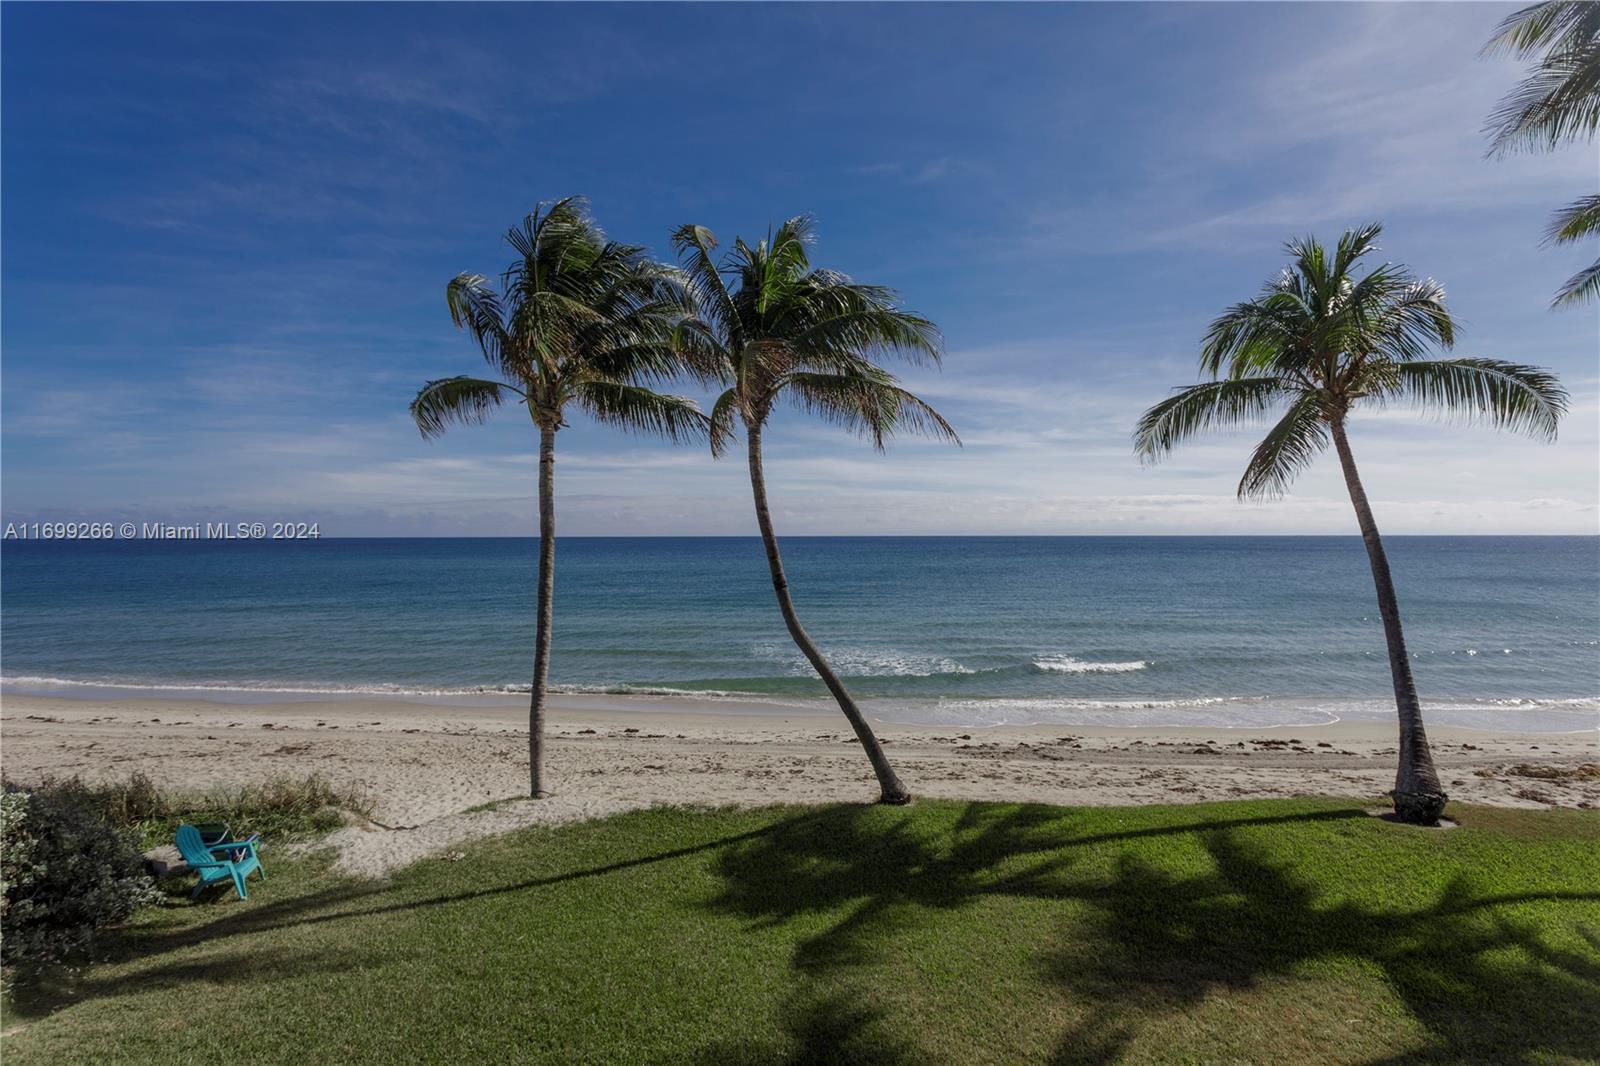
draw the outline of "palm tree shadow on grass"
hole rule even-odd
[[[1054,949],[1048,963],[1052,977],[1073,993],[1097,1004],[1092,1023],[1063,1040],[1057,1062],[1085,1061],[1076,1049],[1103,1043],[1108,1034],[1132,1035],[1140,1020],[1190,1008],[1217,989],[1243,990],[1317,960],[1352,960],[1379,967],[1397,998],[1427,1033],[1427,1044],[1381,1062],[1524,1061],[1553,1055],[1586,1058],[1600,1052],[1600,964],[1547,946],[1533,929],[1518,924],[1497,908],[1538,899],[1600,900],[1600,893],[1479,896],[1464,879],[1454,880],[1430,905],[1407,911],[1377,910],[1352,903],[1320,904],[1312,887],[1256,852],[1237,833],[1205,832],[1201,841],[1217,867],[1210,873],[1182,879],[1125,856],[1115,882],[1092,899],[1097,924],[1093,937]]]
[[[135,972],[109,973],[100,967],[43,967],[30,971],[16,990],[21,993],[13,1018],[33,1022],[61,1008],[99,998],[110,998],[155,990],[204,987],[213,990],[223,986],[256,984],[265,981],[292,981],[360,971],[371,962],[371,953],[353,952],[344,946],[336,950],[313,950],[258,947],[247,954],[216,954],[170,958]]]
[[[915,1066],[932,1061],[894,1030],[886,1012],[841,994],[807,995],[802,992],[792,996],[782,1009],[783,1040],[755,1037],[718,1039],[702,1049],[698,1060],[710,1066],[814,1066],[818,1064],[871,1063],[875,1066]]]
[[[1506,910],[1512,904],[1545,900],[1600,903],[1600,892],[1483,896],[1467,880],[1455,879],[1432,904],[1409,910],[1320,901],[1317,888],[1255,849],[1243,829],[1276,822],[1366,819],[1362,810],[1334,810],[1268,818],[1196,821],[1089,836],[1074,832],[1074,819],[1050,808],[967,805],[947,835],[935,840],[915,833],[905,821],[860,808],[832,808],[779,823],[772,832],[718,852],[724,890],[709,905],[766,926],[843,910],[845,917],[797,944],[791,965],[802,975],[833,987],[882,957],[886,940],[930,920],[935,912],[968,907],[994,895],[1073,902],[1079,921],[1058,943],[1041,945],[1042,971],[1089,1019],[1058,1039],[1054,1062],[1117,1062],[1144,1028],[1195,1007],[1216,991],[1244,991],[1275,978],[1293,977],[1307,963],[1348,960],[1377,968],[1426,1035],[1426,1043],[1388,1062],[1530,1061],[1549,1057],[1586,1059],[1600,1054],[1600,958],[1552,946]],[[1130,852],[1119,857],[1110,876],[1073,869],[1086,845],[1190,833],[1212,861],[1206,873],[1177,876]],[[883,1034],[894,1030],[875,1011],[868,973],[861,973],[862,993],[837,1020],[847,1038],[819,1061],[884,1061]],[[802,1051],[836,992],[824,998],[795,996],[786,1028]],[[906,1044],[891,1048],[900,1062],[920,1059]]]

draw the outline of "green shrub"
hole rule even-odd
[[[111,823],[102,814],[78,803],[68,791],[48,789],[25,791],[8,784],[0,790],[0,946],[0,959],[7,968],[23,962],[47,962],[87,943],[101,926],[127,918],[138,905],[157,899],[134,833]]]

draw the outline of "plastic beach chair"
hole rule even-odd
[[[257,871],[264,880],[265,872],[257,854],[257,840],[253,838],[240,841],[223,841],[207,845],[202,840],[199,830],[192,825],[179,825],[176,836],[176,845],[184,860],[200,878],[190,898],[196,897],[209,886],[230,879],[240,900],[248,898],[246,880],[250,873]]]

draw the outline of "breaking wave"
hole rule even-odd
[[[845,677],[934,677],[944,675],[969,675],[977,672],[948,657],[883,649],[847,646],[836,648],[824,648],[824,654],[837,672]],[[795,647],[776,644],[758,644],[751,649],[758,659],[782,665],[790,676],[812,676],[813,672],[808,660]]]
[[[1033,665],[1036,669],[1044,671],[1076,674],[1099,673],[1122,673],[1146,669],[1153,664],[1144,660],[1113,662],[1098,662],[1081,660],[1071,656],[1057,655],[1034,660]]]

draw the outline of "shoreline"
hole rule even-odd
[[[936,728],[1154,729],[1187,730],[1311,729],[1346,722],[1381,726],[1393,718],[1390,697],[1331,697],[1213,696],[1081,699],[1012,696],[921,698],[878,696],[857,699],[873,724]],[[0,678],[0,699],[58,699],[70,702],[198,702],[230,707],[318,706],[360,702],[452,712],[500,712],[526,708],[529,692],[510,690],[299,687],[263,685],[122,683],[24,675]],[[752,718],[828,717],[838,712],[830,697],[770,694],[729,690],[701,690],[619,683],[614,685],[551,686],[548,707],[575,713],[605,712]],[[1423,696],[1429,726],[1495,734],[1600,735],[1600,696],[1471,699]],[[982,708],[1057,713],[1059,720],[979,721],[932,717],[930,711],[970,712]],[[1462,718],[1507,717],[1540,714],[1544,718],[1522,723],[1466,721]],[[1171,720],[1115,722],[1109,718],[1153,713],[1173,715]],[[1221,723],[1202,719],[1229,710],[1248,720]],[[1321,720],[1271,720],[1274,715],[1322,716]]]
[[[526,707],[459,708],[371,699],[249,704],[163,698],[89,700],[7,694],[0,705],[4,776],[21,784],[45,776],[117,779],[140,770],[165,787],[203,789],[318,773],[372,795],[375,824],[348,827],[332,835],[340,870],[372,877],[469,839],[532,824],[556,824],[661,804],[760,806],[773,803],[871,802],[877,794],[870,769],[841,714],[701,711],[610,697],[552,699],[546,742],[552,798],[526,801]],[[874,723],[893,763],[914,793],[931,797],[1076,805],[1152,804],[1309,795],[1352,796],[1377,807],[1393,782],[1396,740],[1392,723],[1347,722],[1285,728],[1021,725],[980,727]],[[1453,800],[1515,807],[1600,809],[1600,734],[1497,732],[1429,725],[1440,776]]]

